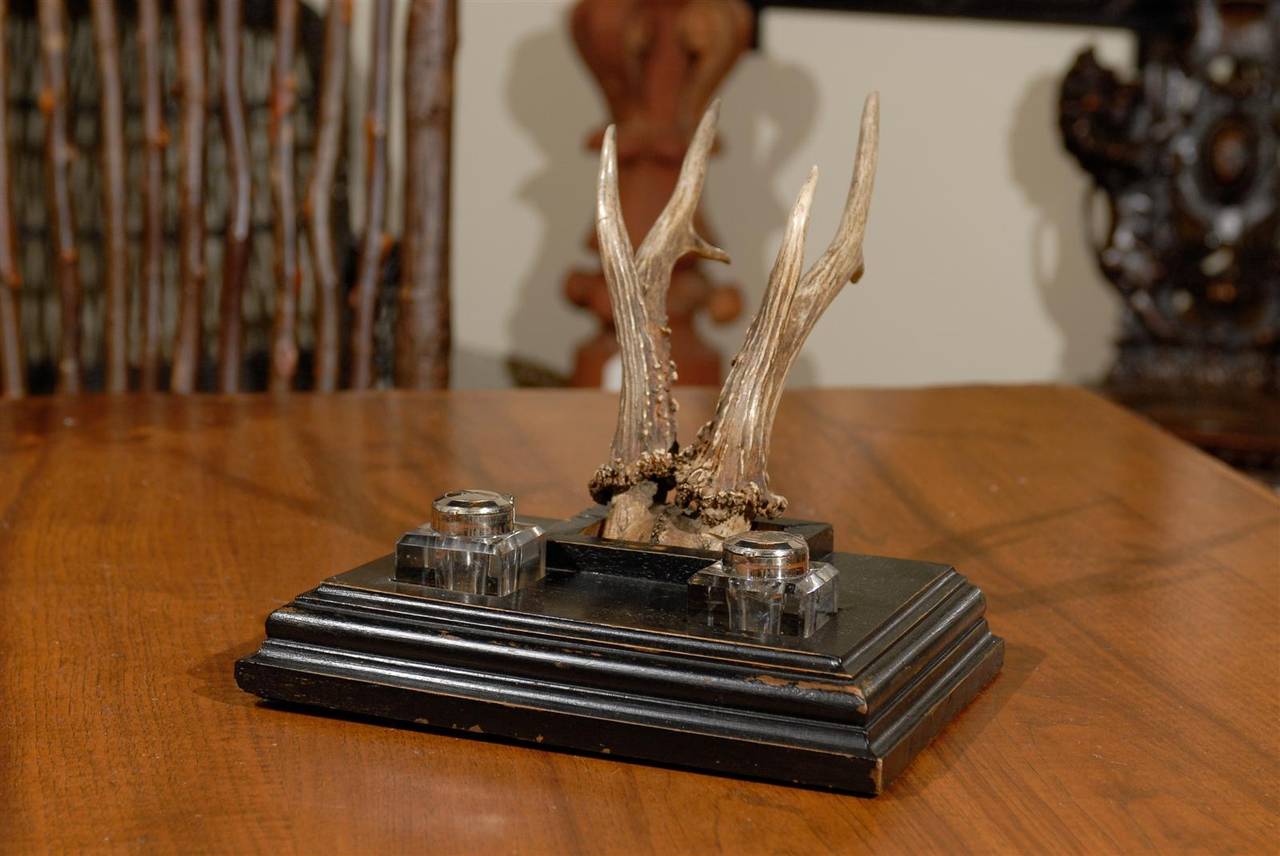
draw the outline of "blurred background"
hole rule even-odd
[[[846,192],[863,99],[881,93],[881,151],[861,282],[836,299],[811,336],[788,381],[795,386],[1065,383],[1092,385],[1212,452],[1255,472],[1280,473],[1280,0],[285,0],[273,3],[21,0],[5,4],[7,188],[12,247],[0,228],[0,290],[0,369],[6,391],[317,389],[450,385],[459,388],[570,385],[616,388],[619,376],[608,296],[593,244],[594,191],[603,126],[618,123],[622,210],[637,245],[667,198],[694,125],[712,98],[722,99],[719,140],[702,200],[701,229],[734,258],[729,267],[686,259],[674,273],[667,309],[682,383],[717,385],[762,295],[788,209],[811,165],[822,173],[810,226],[809,259],[816,258],[834,230]],[[144,12],[154,16],[153,52],[144,51]],[[153,83],[159,96],[152,114],[141,95]],[[195,182],[195,196],[180,192],[180,174]],[[246,227],[229,215],[247,203]],[[236,159],[235,125],[247,157]]]
[[[822,173],[810,227],[809,258],[816,258],[832,233],[846,194],[863,98],[872,89],[881,92],[881,158],[866,245],[867,274],[831,306],[805,347],[790,383],[808,385],[910,385],[986,381],[1092,381],[1109,366],[1121,306],[1096,269],[1080,209],[1091,182],[1063,149],[1056,121],[1062,76],[1079,50],[1091,44],[1121,69],[1132,68],[1136,39],[1125,30],[790,8],[764,8],[756,22],[759,46],[742,56],[721,87],[722,152],[712,165],[704,195],[706,219],[734,263],[702,266],[715,281],[739,284],[747,311],[724,326],[699,316],[698,331],[724,355],[733,354],[764,288],[788,209],[812,164]],[[508,385],[507,358],[513,354],[567,373],[574,344],[592,335],[594,319],[558,297],[560,281],[570,268],[592,262],[584,241],[591,226],[598,155],[582,143],[606,115],[599,89],[577,55],[567,23],[572,1],[518,2],[464,0],[460,5],[455,177],[455,385]]]

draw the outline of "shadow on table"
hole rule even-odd
[[[1047,658],[1047,654],[1042,650],[1019,643],[1011,644],[1006,640],[1004,663],[1001,670],[987,687],[943,729],[888,788],[885,794],[902,798],[922,796],[936,779],[955,770],[959,776],[969,767],[970,752],[982,739],[991,724]],[[997,625],[993,630],[999,636],[1001,630]]]
[[[234,671],[236,661],[257,651],[260,641],[251,641],[232,646],[199,661],[186,672],[196,683],[196,692],[199,696],[222,704],[240,707],[250,704],[256,699],[239,688],[235,681]]]

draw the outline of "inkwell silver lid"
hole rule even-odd
[[[782,579],[803,575],[809,570],[809,551],[805,540],[793,534],[775,530],[759,530],[740,533],[725,540],[723,547],[722,562],[725,569],[733,575],[749,578],[769,578]]]
[[[467,489],[447,493],[434,500],[432,508],[432,528],[441,534],[459,537],[482,537],[510,533],[514,526],[514,497],[489,490]]]

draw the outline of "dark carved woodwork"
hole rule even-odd
[[[1280,3],[1199,1],[1188,5],[1185,25],[1142,35],[1139,73],[1134,81],[1122,80],[1087,51],[1079,56],[1062,84],[1060,116],[1063,141],[1105,196],[1108,221],[1093,229],[1100,269],[1122,296],[1125,310],[1118,357],[1107,377],[1107,387],[1116,398],[1143,411],[1176,432],[1238,464],[1264,470],[1280,468],[1280,188]]]
[[[744,637],[712,626],[689,610],[688,580],[719,557],[718,553],[598,538],[602,507],[565,521],[532,519],[545,529],[547,576],[506,596],[460,594],[398,580],[392,555],[325,581],[270,615],[263,646],[234,667],[240,687],[263,698],[473,734],[503,737],[546,748],[564,748],[871,795],[878,794],[1001,669],[1005,645],[988,627],[984,593],[948,565],[832,552],[832,528],[826,524],[778,519],[771,524],[806,539],[812,556],[838,567],[838,612],[810,638]]]
[[[601,88],[618,135],[619,186],[624,217],[632,243],[637,247],[670,197],[692,133],[716,89],[751,41],[752,15],[746,0],[580,0],[572,15],[572,32],[578,49]],[[698,337],[693,325],[697,314],[706,309],[715,322],[731,322],[742,309],[737,286],[712,284],[695,258],[685,258],[674,270],[667,299],[672,351],[681,383],[717,385],[721,379],[720,355]],[[602,330],[577,348],[571,383],[584,386],[600,386],[605,363],[618,351],[604,275],[598,270],[572,272],[564,282],[567,299],[597,316]],[[700,218],[696,230],[714,242],[714,235]],[[599,149],[603,130],[592,133],[587,145]],[[594,231],[588,243],[596,247]]]

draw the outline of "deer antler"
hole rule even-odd
[[[622,378],[618,419],[609,462],[598,469],[589,486],[594,500],[612,504],[604,536],[637,540],[647,538],[654,528],[654,499],[674,481],[676,445],[675,404],[670,391],[677,375],[671,357],[665,302],[673,268],[680,257],[690,252],[727,263],[728,255],[696,235],[694,219],[705,177],[719,110],[718,100],[707,109],[692,139],[671,199],[634,255],[619,202],[616,130],[610,125],[604,136],[597,199],[597,236],[613,310],[622,363]]]
[[[813,326],[847,281],[857,281],[863,270],[862,248],[877,161],[879,115],[877,94],[873,93],[866,100],[850,189],[837,233],[824,254],[801,276],[806,229],[817,179],[817,167],[812,170],[792,210],[763,301],[732,364],[711,421],[703,426],[691,447],[677,448],[670,386],[674,379],[663,306],[673,264],[688,250],[726,262],[725,254],[696,237],[691,222],[703,181],[718,105],[713,105],[700,124],[684,164],[676,191],[633,261],[618,207],[616,165],[612,128],[606,133],[598,205],[598,232],[623,361],[622,395],[611,463],[599,469],[590,486],[595,500],[611,502],[603,536],[713,549],[727,536],[748,529],[755,518],[776,516],[786,508],[786,499],[769,491],[766,467],[772,426],[788,372]]]
[[[866,99],[850,188],[838,231],[822,257],[801,277],[806,229],[817,180],[817,167],[812,169],[792,210],[762,304],[735,359],[720,394],[714,418],[701,429],[694,443],[679,454],[673,505],[681,513],[666,515],[666,523],[677,531],[659,526],[658,541],[709,546],[748,527],[755,516],[774,517],[786,509],[786,498],[769,491],[766,465],[773,422],[788,372],[812,328],[846,282],[859,280],[863,270],[862,244],[867,222],[878,152],[878,97],[874,92]]]

